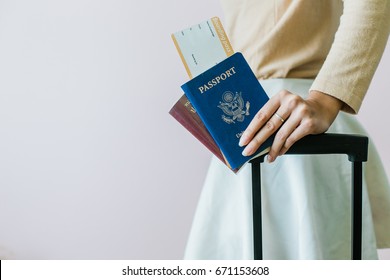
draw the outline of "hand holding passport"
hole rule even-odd
[[[272,143],[272,138],[268,139],[256,152],[254,156],[246,157],[242,155],[243,148],[239,146],[239,138],[259,109],[268,101],[268,97],[255,76],[241,53],[234,53],[219,18],[215,17],[202,23],[172,34],[172,38],[191,80],[184,84],[182,88],[185,94],[170,110],[170,114],[188,130],[235,173],[248,161],[254,157],[267,152]]]

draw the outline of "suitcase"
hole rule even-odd
[[[311,154],[344,154],[348,155],[348,159],[352,164],[352,207],[351,211],[352,217],[352,226],[351,239],[352,247],[351,258],[354,260],[361,259],[362,241],[362,163],[367,161],[368,151],[368,137],[358,135],[336,134],[326,133],[318,135],[309,135],[296,142],[289,150],[286,154],[306,155]],[[254,252],[254,259],[259,260],[263,259],[262,236],[261,176],[261,172],[260,167],[266,155],[250,160],[252,172],[252,189],[253,211],[253,230]]]

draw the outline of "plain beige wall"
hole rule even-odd
[[[193,1],[72,0],[62,1],[40,0],[2,0],[0,6],[0,257],[42,259],[181,259],[210,155],[201,145],[168,115],[169,109],[182,94],[179,86],[188,79],[170,37],[170,33],[216,15],[223,17],[218,1]],[[384,118],[390,99],[387,74],[390,69],[388,48],[360,115],[378,145],[388,172],[390,171],[389,134]]]

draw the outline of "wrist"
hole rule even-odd
[[[330,124],[331,123],[332,123],[344,105],[344,102],[337,98],[322,92],[315,90],[311,90],[307,99],[307,101],[314,104],[319,110],[323,112],[324,116],[326,116]]]
[[[320,91],[315,90],[311,90],[308,97],[308,100],[314,100],[314,101],[319,103],[322,106],[326,107],[330,107],[334,109],[335,110],[340,111],[343,106],[344,102],[337,98],[328,94],[324,93]]]

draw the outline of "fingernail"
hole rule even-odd
[[[268,155],[267,157],[267,161],[268,163],[272,163],[274,160],[274,158],[272,156]]]
[[[245,156],[249,156],[250,155],[252,151],[251,147],[248,146],[243,150],[242,155]]]
[[[241,147],[245,145],[244,143],[246,143],[247,139],[248,138],[244,135],[242,135],[239,141],[239,146]]]

